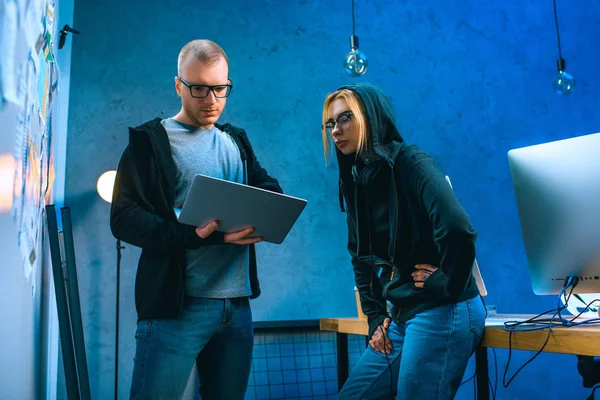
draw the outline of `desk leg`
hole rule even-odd
[[[478,347],[475,353],[476,372],[477,388],[477,400],[490,400],[489,379],[488,364],[487,349],[486,347]]]
[[[337,337],[337,362],[338,384],[338,390],[340,390],[347,379],[349,374],[348,346],[348,338],[347,334],[343,333],[337,332],[336,339]]]

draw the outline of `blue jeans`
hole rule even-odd
[[[247,298],[229,299],[213,299],[186,297],[181,315],[175,319],[144,320],[138,323],[136,334],[136,349],[130,399],[176,400],[182,398],[195,361],[197,366],[200,383],[200,393],[203,399],[243,400],[246,390],[251,366],[254,337],[251,309]]]
[[[462,380],[470,357],[479,345],[485,325],[485,309],[480,298],[476,297],[469,300],[424,311],[402,323],[392,323],[387,331],[393,347],[391,353],[387,356],[374,350],[369,346],[362,355],[339,394],[339,400],[378,399],[388,399],[392,398],[404,400],[448,400],[454,398]]]

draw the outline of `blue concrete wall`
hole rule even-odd
[[[345,248],[345,220],[337,205],[336,167],[324,167],[319,130],[322,101],[327,93],[353,80],[343,74],[341,63],[347,51],[351,25],[350,1],[268,1],[180,2],[108,0],[100,3],[76,1],[74,26],[83,32],[74,38],[69,121],[66,202],[73,210],[82,301],[93,393],[99,398],[110,397],[113,383],[115,244],[108,227],[108,206],[94,194],[96,178],[105,170],[114,169],[127,142],[127,127],[157,116],[171,117],[180,107],[173,86],[178,51],[188,40],[207,37],[220,43],[229,54],[234,90],[223,119],[246,128],[263,165],[278,178],[287,193],[309,199],[309,205],[283,246],[261,245],[258,252],[264,296],[253,302],[256,320],[300,319],[355,315],[352,274]],[[511,148],[600,131],[600,116],[597,112],[600,96],[599,1],[558,2],[564,55],[579,84],[571,97],[560,97],[551,91],[557,54],[552,2],[506,0],[502,2],[476,0],[412,2],[356,0],[357,33],[370,64],[367,75],[361,78],[382,86],[392,97],[404,137],[432,153],[452,181],[479,234],[478,259],[489,290],[488,303],[497,305],[500,313],[537,312],[554,305],[554,299],[532,295],[506,156]],[[575,357],[543,355],[525,369],[507,389],[498,389],[498,398],[582,398],[586,395],[575,369]],[[131,375],[135,322],[133,283],[138,251],[128,245],[123,258],[121,353],[121,394],[125,399]],[[522,353],[513,358],[513,366],[522,364],[530,354]],[[503,370],[507,353],[499,352],[498,365]]]

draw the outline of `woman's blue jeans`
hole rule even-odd
[[[470,357],[480,343],[485,323],[485,309],[480,298],[476,297],[466,301],[439,307],[419,313],[405,322],[399,324],[391,323],[388,332],[393,348],[391,353],[387,356],[368,347],[363,354],[339,394],[339,400],[378,399],[421,400],[449,400],[455,397],[466,369]]]

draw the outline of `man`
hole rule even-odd
[[[111,214],[111,228],[115,237],[142,249],[136,277],[135,298],[138,320],[131,399],[181,399],[195,361],[199,374],[201,395],[204,400],[219,399],[244,399],[252,360],[253,328],[249,299],[260,295],[254,246],[261,238],[251,237],[252,228],[229,234],[217,233],[218,223],[214,221],[203,227],[193,227],[177,222],[175,209],[181,208],[194,176],[199,173],[282,193],[277,180],[271,178],[258,162],[244,130],[228,125],[217,124],[232,88],[232,82],[229,78],[227,56],[216,43],[206,40],[194,40],[183,47],[178,57],[178,75],[175,79],[175,87],[183,105],[175,117],[162,120],[157,118],[129,131],[129,143],[122,156],[116,177]]]

